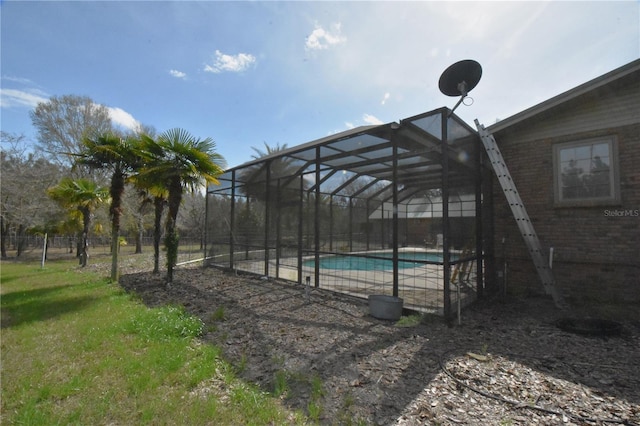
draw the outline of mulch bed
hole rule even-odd
[[[285,380],[287,391],[282,394],[283,405],[306,411],[311,401],[322,407],[319,422],[323,424],[437,425],[526,425],[640,424],[640,323],[623,320],[620,336],[608,338],[586,336],[564,331],[555,323],[568,313],[555,310],[551,301],[544,298],[479,303],[463,312],[462,324],[446,324],[440,317],[426,317],[417,325],[405,327],[370,317],[366,301],[316,289],[307,297],[303,286],[246,275],[239,275],[210,268],[182,268],[176,270],[173,286],[167,288],[162,277],[146,272],[129,273],[121,277],[121,286],[135,293],[148,305],[180,304],[204,321],[208,331],[201,339],[221,347],[227,360],[236,366],[239,376],[271,392]],[[323,384],[321,395],[314,387],[314,382]]]

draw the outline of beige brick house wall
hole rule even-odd
[[[550,246],[554,248],[553,270],[558,285],[569,298],[608,301],[640,301],[640,102],[639,77],[637,72],[626,78],[560,105],[508,127],[505,126],[494,133],[511,174],[543,246],[548,254]],[[585,140],[603,136],[614,136],[617,142],[620,197],[620,203],[583,207],[559,207],[554,200],[553,152],[555,144]],[[507,291],[513,293],[543,293],[542,288],[519,231],[498,182],[493,178],[494,224],[494,245],[498,285],[504,285],[503,269],[506,261]]]

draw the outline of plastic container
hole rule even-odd
[[[391,320],[398,321],[402,315],[403,305],[403,299],[398,297],[385,295],[370,295],[368,298],[370,315],[378,319]]]

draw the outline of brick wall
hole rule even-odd
[[[563,135],[559,123],[558,136],[523,142],[526,138],[519,137],[526,129],[495,136],[544,249],[554,248],[554,272],[558,285],[569,298],[616,301],[640,301],[640,124],[636,124]],[[554,202],[553,179],[553,144],[599,137],[604,135],[615,135],[617,139],[621,202],[617,205],[604,205],[592,207],[555,207]],[[507,290],[516,293],[539,293],[543,291],[517,226],[495,177],[493,183],[496,269],[500,272],[507,261]]]

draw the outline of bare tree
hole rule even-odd
[[[143,250],[143,239],[147,230],[151,228],[152,220],[149,215],[153,212],[153,198],[144,191],[131,184],[127,184],[123,199],[123,207],[124,211],[123,220],[123,228],[127,236],[135,240],[135,253],[140,254]]]
[[[30,152],[24,136],[1,132],[2,149],[0,155],[2,174],[0,181],[0,251],[3,258],[7,258],[7,245],[9,236],[13,234],[17,251],[16,255],[20,256],[24,247],[26,233],[33,228],[46,229],[56,218],[56,213],[60,210],[46,195],[47,188],[59,180],[61,174],[56,166],[40,156],[38,152]]]
[[[92,137],[112,131],[112,124],[107,107],[96,103],[89,97],[70,95],[59,96],[53,96],[46,102],[40,102],[30,114],[33,125],[37,129],[39,146],[49,159],[62,167],[70,169],[73,165],[77,154],[84,148],[83,140],[88,137]],[[90,170],[86,167],[75,167],[72,173],[72,177],[86,177],[90,175]]]
[[[193,240],[198,239],[200,243],[200,249],[203,249],[204,240],[205,206],[206,200],[204,194],[197,191],[193,192],[183,195],[182,206],[179,212],[179,227],[182,234]]]

